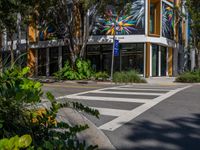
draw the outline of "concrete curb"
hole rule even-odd
[[[84,141],[85,139],[86,144],[89,145],[98,145],[98,149],[101,150],[116,150],[116,149],[111,143],[107,136],[99,129],[89,120],[83,115],[77,111],[73,109],[69,108],[64,108],[60,109],[56,117],[58,122],[61,121],[65,122],[73,126],[76,125],[87,125],[90,127],[84,131],[80,132],[78,136],[79,140]],[[50,102],[46,101],[44,101],[36,107],[40,108],[43,107],[49,109],[51,105]]]
[[[84,116],[80,113],[70,108],[62,108],[64,109],[60,109],[58,113],[58,121],[61,121],[69,123],[72,125],[86,125],[86,123],[89,127],[88,129],[82,132],[78,135],[78,138],[83,141],[84,139],[88,145],[98,145],[98,149],[103,150],[115,150],[116,148],[112,145],[110,141],[100,129],[99,129],[90,121]]]

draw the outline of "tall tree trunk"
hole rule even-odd
[[[197,59],[197,66],[199,70],[200,68],[200,50],[198,50]]]
[[[2,40],[2,35],[4,34],[1,34],[0,39],[0,71],[1,73],[3,69],[3,65],[2,52],[3,52],[2,49],[2,43],[3,45]]]
[[[2,52],[2,47],[0,47],[0,71],[1,73],[3,69],[3,65]]]
[[[82,46],[80,52],[80,57],[82,58],[85,54],[86,47],[90,36],[90,34],[92,30],[95,23],[95,21],[98,11],[99,11],[98,8],[100,8],[102,4],[101,0],[100,2],[99,2],[88,10],[84,17],[84,32]],[[92,19],[90,20],[89,21],[89,17],[92,17]],[[89,22],[91,21],[91,23]]]
[[[11,62],[11,67],[13,67],[14,63],[14,55],[13,42],[13,33],[10,33],[9,38],[10,43],[11,41],[10,48]]]
[[[73,38],[75,42],[74,43],[74,53],[76,56],[76,58],[78,58],[80,53],[81,48],[80,46],[82,43],[82,19],[80,5],[76,4],[74,7],[74,29]]]

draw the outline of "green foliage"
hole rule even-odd
[[[93,73],[93,72],[90,61],[88,59],[87,61],[78,59],[76,62],[77,71],[79,75],[79,78],[82,79],[87,79],[91,77]]]
[[[198,58],[196,62],[196,67],[199,68],[200,68],[200,16],[199,18],[200,14],[200,1],[198,0],[186,0],[186,3],[187,9],[189,13],[190,24],[189,25],[191,30],[190,39],[190,45],[191,43],[190,47],[193,49],[195,49],[196,53],[198,57]]]
[[[15,136],[11,138],[10,139],[6,138],[0,140],[0,149],[3,150],[18,150],[22,149],[27,148],[31,145],[32,141],[32,139],[30,135],[24,135],[20,137],[16,135],[17,136]]]
[[[74,68],[71,67],[69,63],[70,62],[66,62],[66,63],[63,68],[54,74],[56,78],[57,77],[59,79],[76,80],[89,79],[93,75],[93,71],[91,67],[91,63],[88,61],[77,59],[76,63]]]
[[[196,70],[198,71],[186,72],[180,75],[176,78],[176,82],[191,83],[199,83],[200,81],[200,70]]]
[[[88,126],[86,125],[79,125],[71,126],[67,123],[63,122],[57,122],[56,119],[57,114],[60,108],[71,107],[75,109],[84,111],[97,116],[99,115],[99,112],[88,107],[83,106],[82,104],[70,102],[66,102],[61,104],[57,102],[56,102],[54,97],[51,93],[47,93],[47,98],[51,101],[51,105],[50,109],[42,109],[38,114],[38,110],[34,110],[31,114],[31,120],[33,120],[31,123],[33,139],[34,139],[34,146],[35,146],[42,149],[59,149],[80,150],[85,149],[90,150],[94,149],[98,146],[87,146],[85,142],[81,142],[77,139],[76,134],[88,128]]]
[[[109,77],[108,73],[104,71],[102,72],[97,72],[95,75],[95,79],[98,80],[107,80]]]
[[[200,16],[199,18],[200,14],[200,10],[199,12],[200,6],[200,1],[198,0],[187,0],[186,3],[187,8],[189,12],[189,14],[191,18],[191,22],[190,26],[192,30],[192,36],[194,39],[193,44],[196,44],[193,46],[197,46],[200,50]],[[199,48],[198,46],[199,43]]]
[[[5,139],[0,140],[0,149],[3,150],[14,150],[12,149],[18,150],[22,148],[26,148],[29,147],[32,142],[32,139],[30,135],[24,135],[20,137],[16,136],[9,139],[7,138],[3,138]]]
[[[41,87],[41,83],[30,80],[27,78],[27,74],[30,68],[26,68],[22,69],[22,71],[18,68],[12,68],[4,71],[0,76],[0,123],[2,127],[0,131],[0,137],[8,137],[13,136],[17,134],[16,132],[23,134],[27,133],[23,131],[22,124],[25,126],[27,122],[26,117],[26,113],[27,109],[25,108],[25,104],[28,103],[33,103],[40,102],[40,98],[42,94]]]
[[[76,102],[71,102],[67,101],[64,103],[58,103],[52,94],[48,92],[46,96],[51,104],[51,108],[38,108],[41,96],[43,95],[41,91],[41,84],[37,82],[31,80],[27,78],[27,74],[30,68],[25,68],[21,70],[17,68],[12,68],[7,70],[0,75],[0,129],[0,138],[9,138],[15,136],[14,138],[8,139],[4,139],[2,143],[1,142],[2,148],[9,141],[17,140],[19,137],[14,135],[22,135],[27,134],[31,136],[33,142],[32,143],[33,146],[38,149],[45,149],[50,150],[54,149],[83,150],[93,150],[98,146],[88,146],[84,141],[80,142],[77,137],[77,133],[78,133],[88,128],[88,125],[79,125],[71,126],[70,124],[63,122],[58,122],[56,119],[59,109],[67,107],[88,113],[97,117],[99,116],[99,112],[95,110]],[[30,139],[27,135],[19,138],[18,145],[10,144],[19,148],[24,148],[30,145]],[[6,148],[4,149],[15,149],[13,148]]]
[[[146,83],[146,80],[142,79],[139,75],[137,71],[133,70],[129,71],[118,72],[114,73],[113,78],[113,82],[118,83]]]

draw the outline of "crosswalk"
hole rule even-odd
[[[114,117],[110,120],[102,123],[97,127],[102,130],[113,131],[117,129],[126,123],[127,123],[140,115],[153,107],[159,103],[184,89],[189,88],[189,86],[169,86],[137,85],[125,85],[123,86],[111,87],[95,90],[84,92],[68,95],[59,97],[56,99],[60,99],[69,98],[67,99],[78,101],[91,107],[98,110],[102,116],[109,116]]]

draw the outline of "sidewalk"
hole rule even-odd
[[[149,77],[151,78],[146,78],[146,79],[148,83],[149,84],[164,85],[172,85],[181,84],[179,83],[173,82],[175,81],[175,77]]]

